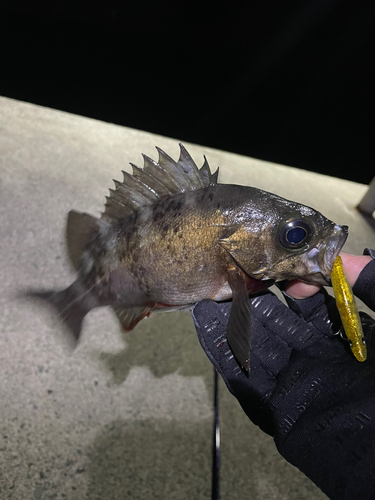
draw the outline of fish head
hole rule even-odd
[[[255,279],[280,281],[285,280],[298,279],[307,283],[325,285],[330,284],[330,277],[335,259],[341,250],[348,236],[348,226],[341,226],[333,222],[314,209],[267,193],[267,197],[255,216],[256,222],[254,224],[254,207],[250,207],[242,213],[242,228],[232,236],[232,242],[228,243],[227,250],[232,243],[231,255],[244,272]]]
[[[348,236],[348,227],[339,225],[328,219],[318,212],[307,207],[286,214],[279,223],[276,229],[275,240],[275,246],[271,254],[270,264],[267,279],[283,280],[298,279],[307,283],[326,285],[330,283],[330,277],[335,259],[341,250]]]

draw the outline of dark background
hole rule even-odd
[[[42,0],[0,0],[0,45],[1,49],[0,94],[5,96],[213,147],[362,182],[368,184],[374,174],[374,53],[375,1],[301,0],[296,1],[264,0],[253,2],[190,2],[144,0],[132,2],[117,0],[68,1]]]

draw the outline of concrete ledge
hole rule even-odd
[[[74,353],[65,342],[60,326],[50,312],[14,298],[24,288],[61,288],[71,283],[73,275],[65,253],[64,236],[66,213],[73,208],[98,215],[103,209],[104,198],[112,182],[131,161],[142,166],[141,152],[156,157],[154,146],[158,145],[175,158],[179,152],[176,140],[7,99],[0,97],[0,241],[1,261],[0,372],[1,376],[0,497],[23,499],[165,499],[210,498],[212,368],[198,344],[189,312],[158,315],[140,323],[134,332],[122,337],[116,318],[106,309],[93,311],[86,319],[83,338]],[[211,166],[221,165],[221,182],[250,184],[313,206],[337,222],[349,225],[351,231],[345,250],[360,253],[366,245],[375,246],[374,220],[360,215],[354,208],[365,193],[367,186],[185,143],[199,165],[205,153]],[[231,395],[221,387],[222,428],[222,497],[288,500],[316,500],[326,498],[311,482],[279,456],[272,441],[249,422]]]

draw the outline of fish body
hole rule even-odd
[[[227,333],[229,343],[240,365],[249,369],[250,330],[249,293],[255,292],[277,281],[299,278],[307,283],[329,284],[333,264],[347,237],[347,228],[333,223],[314,209],[253,187],[217,184],[217,172],[212,174],[206,160],[199,170],[184,147],[180,144],[181,154],[177,163],[160,150],[158,163],[145,156],[143,170],[133,165],[133,175],[124,173],[124,183],[115,181],[116,189],[112,190],[101,218],[73,211],[69,213],[67,227],[67,242],[69,256],[78,273],[78,280],[63,292],[43,292],[34,294],[54,304],[72,332],[78,338],[85,314],[95,307],[111,305],[125,330],[130,330],[144,317],[155,311],[185,308],[203,299],[224,300],[233,298],[233,305]]]
[[[108,304],[132,307],[160,303],[170,306],[179,306],[194,303],[205,298],[220,300],[231,298],[232,292],[228,285],[227,272],[229,268],[239,268],[247,278],[249,293],[262,287],[262,281],[299,278],[312,283],[327,284],[335,255],[345,236],[345,231],[313,210],[254,188],[234,185],[216,185],[194,191],[167,196],[152,205],[143,207],[133,214],[114,222],[102,225],[95,237],[83,254],[80,264],[81,279],[94,291],[97,282],[103,301],[106,291]],[[296,218],[310,224],[314,229],[314,234],[308,248],[293,250],[283,248],[279,241],[279,227]]]

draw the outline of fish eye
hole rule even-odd
[[[312,228],[310,224],[305,220],[299,219],[295,219],[287,222],[281,230],[279,237],[280,242],[285,248],[294,249],[300,249],[311,240],[312,236]]]

